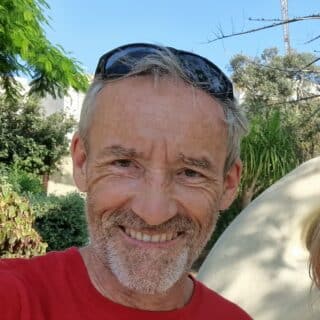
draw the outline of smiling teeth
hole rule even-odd
[[[177,237],[177,233],[169,233],[157,234],[153,235],[142,233],[143,232],[132,230],[134,229],[125,228],[125,233],[132,238],[138,240],[146,242],[150,242],[159,243],[172,240]]]

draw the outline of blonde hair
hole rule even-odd
[[[320,289],[320,208],[314,212],[309,220],[308,225],[306,230],[305,239],[306,246],[310,253],[309,264],[309,273],[311,278],[316,286]]]
[[[84,144],[88,149],[87,140],[88,132],[94,107],[94,103],[97,95],[109,82],[118,81],[125,78],[134,76],[147,75],[153,76],[155,80],[163,76],[169,76],[177,79],[181,79],[192,86],[205,90],[200,87],[205,83],[193,83],[181,64],[171,51],[164,47],[156,53],[146,56],[137,62],[128,60],[124,62],[130,66],[130,73],[114,80],[106,80],[100,77],[96,77],[90,87],[84,100],[81,112],[78,130],[80,135],[84,142]],[[227,157],[224,170],[226,174],[233,164],[240,156],[240,142],[242,137],[247,131],[247,120],[236,99],[220,99],[211,95],[223,108],[228,128]]]

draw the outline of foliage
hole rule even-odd
[[[241,55],[237,55],[232,59],[231,64],[232,77],[238,89],[245,95],[244,100],[244,104],[248,110],[250,120],[255,117],[258,116],[267,121],[270,117],[270,112],[275,111],[279,112],[283,126],[290,129],[298,144],[297,155],[300,163],[316,156],[320,151],[320,109],[319,105],[320,99],[320,67],[315,64],[316,57],[310,53],[297,53],[293,52],[289,55],[282,56],[278,55],[277,49],[272,48],[266,49],[260,57],[253,58]]]
[[[86,244],[88,240],[84,200],[78,193],[71,193],[67,195],[58,197],[52,196],[49,197],[51,203],[51,207],[47,207],[36,220],[36,227],[38,231],[48,244],[48,250],[62,250],[71,246],[82,246]]]
[[[56,196],[52,195],[48,196],[42,191],[38,192],[38,188],[40,184],[39,179],[35,189],[33,184],[35,177],[15,168],[6,167],[2,164],[0,167],[0,257],[30,257],[34,255],[45,253],[46,247],[49,250],[61,250],[71,246],[81,246],[86,244],[88,239],[84,206],[84,199],[77,193],[72,193],[65,196]],[[22,173],[22,179],[19,179],[18,172]],[[32,229],[34,225],[36,229]]]
[[[26,257],[28,258],[37,255],[45,254],[47,244],[42,241],[40,235],[33,229],[34,215],[27,199],[18,195],[16,192],[12,191],[9,184],[3,183],[3,180],[0,187],[0,257]]]
[[[39,180],[32,175],[14,167],[13,168],[0,164],[0,256],[11,257],[30,257],[34,255],[44,253],[46,248],[49,250],[61,250],[71,246],[81,246],[86,244],[88,240],[84,203],[84,199],[77,193],[73,193],[63,196],[46,195],[39,186],[41,187]],[[46,243],[42,242],[41,237]],[[37,231],[32,226],[34,225]]]
[[[241,208],[247,207],[252,198],[270,186],[286,174],[295,168],[298,162],[297,157],[297,145],[291,130],[283,126],[279,111],[271,111],[267,118],[256,116],[251,120],[251,125],[249,133],[242,141],[241,146],[241,158],[243,162],[243,172],[240,190]]]
[[[242,141],[242,158],[244,162],[244,168],[241,192],[243,207],[249,203],[255,196],[291,170],[299,163],[314,157],[320,152],[320,85],[320,67],[315,64],[316,57],[312,54],[292,52],[290,55],[280,56],[275,48],[265,49],[260,57],[253,58],[242,55],[235,56],[231,61],[232,78],[237,87],[244,96],[243,103],[247,109],[251,127],[250,134]]]
[[[0,182],[1,179],[11,185],[12,190],[21,195],[25,195],[30,193],[34,194],[43,193],[43,188],[41,182],[38,176],[34,174],[24,171],[15,166],[7,166],[0,162]]]
[[[35,219],[41,218],[45,215],[51,210],[55,210],[58,205],[59,207],[59,198],[58,196],[50,195],[48,196],[44,193],[28,193],[28,195],[27,195],[35,216]]]
[[[27,172],[39,175],[47,173],[49,174],[57,168],[62,157],[68,154],[68,147],[69,143],[66,135],[74,129],[75,121],[72,117],[60,112],[52,114],[46,118],[37,100],[33,98],[19,99],[16,104],[12,104],[0,98],[0,162],[10,165],[14,163],[16,167],[20,168]]]
[[[3,89],[6,95],[9,100],[15,100],[19,95],[19,87],[14,77],[18,75],[23,74],[32,79],[31,86],[31,92],[37,92],[42,96],[48,93],[55,97],[66,93],[69,87],[83,91],[86,89],[88,82],[78,62],[73,58],[68,57],[62,46],[51,44],[45,35],[44,26],[48,26],[48,21],[44,13],[49,7],[45,0],[2,0],[0,4],[0,89]]]

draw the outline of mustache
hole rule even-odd
[[[104,219],[103,224],[106,228],[116,226],[129,227],[127,228],[156,232],[154,233],[177,232],[183,232],[188,233],[193,232],[198,229],[197,224],[189,217],[179,214],[176,215],[167,221],[159,225],[149,225],[141,218],[131,210],[116,210],[110,215]]]

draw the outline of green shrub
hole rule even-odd
[[[46,243],[42,242],[41,238],[33,227],[34,217],[29,201],[25,198],[20,196],[12,190],[11,186],[7,183],[3,183],[0,187],[0,257],[26,257],[28,258],[36,255],[40,255],[45,253],[47,245]]]
[[[14,165],[13,166],[9,166],[2,164],[0,166],[0,172],[1,180],[4,180],[12,186],[12,190],[16,192],[21,195],[28,194],[28,193],[35,194],[42,193],[44,192],[41,180],[37,175],[30,173],[26,172]]]
[[[31,206],[33,210],[36,220],[42,217],[51,211],[55,211],[56,208],[60,206],[60,201],[61,203],[60,197],[52,195],[47,195],[44,193],[35,193],[37,194],[28,193],[27,197],[28,197]]]
[[[36,228],[45,241],[48,243],[48,251],[55,250],[63,250],[71,246],[82,246],[86,244],[88,240],[86,219],[85,214],[85,200],[77,193],[71,193],[64,196],[48,196],[49,202],[42,203],[47,207],[41,209],[42,212],[37,214],[36,224]],[[37,205],[33,199],[33,207],[35,211]],[[41,208],[41,204],[37,204]]]
[[[10,182],[14,185],[16,185],[17,191],[20,194],[33,193],[31,194],[43,193],[44,191],[39,177],[30,173],[20,170],[15,170],[10,172],[9,178],[9,182]]]

